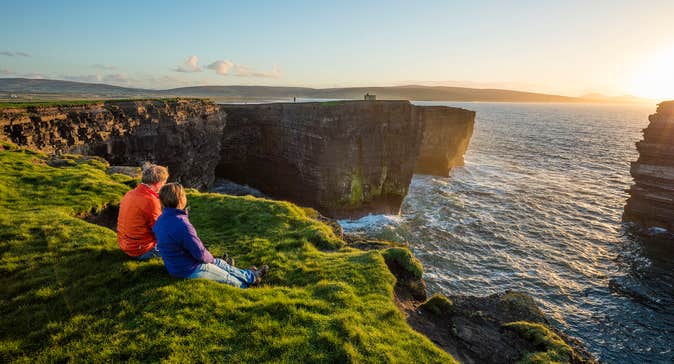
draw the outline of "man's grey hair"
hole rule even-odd
[[[149,184],[155,184],[161,182],[166,182],[169,176],[168,169],[165,167],[153,164],[146,163],[142,168],[142,178],[141,176],[142,183]]]

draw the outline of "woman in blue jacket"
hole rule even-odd
[[[167,183],[160,189],[159,196],[163,209],[153,228],[157,241],[157,246],[168,272],[173,276],[183,278],[203,278],[228,284],[236,287],[245,288],[258,283],[268,270],[267,264],[258,270],[254,266],[247,270],[237,268],[229,264],[222,259],[214,258],[211,253],[207,250],[197,235],[196,231],[189,221],[187,213],[184,209],[187,203],[185,191],[179,183]]]

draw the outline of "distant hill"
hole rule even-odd
[[[14,78],[0,78],[0,92],[38,94],[50,94],[99,95],[103,97],[121,97],[144,96],[157,92],[153,90],[148,90],[122,87],[99,83],[86,83],[60,80],[38,79]]]
[[[293,97],[308,98],[343,99],[361,99],[365,93],[376,94],[378,99],[398,99],[436,101],[490,101],[513,102],[584,102],[578,98],[517,91],[492,89],[480,89],[453,87],[407,86],[381,87],[360,87],[319,89],[296,87],[244,86],[199,86],[166,90],[165,92],[176,95],[199,97],[246,97],[269,98],[283,98],[288,99]]]
[[[457,87],[408,85],[409,86],[331,88],[321,89],[298,87],[252,86],[198,86],[159,90],[122,87],[99,83],[87,83],[57,80],[16,78],[0,78],[0,98],[9,98],[9,94],[16,94],[25,98],[116,98],[172,96],[212,98],[217,101],[238,100],[272,100],[300,98],[351,99],[361,99],[365,93],[376,94],[378,99],[402,99],[422,101],[473,101],[496,102],[628,102],[651,101],[628,96],[614,98],[596,94],[592,94],[585,97],[571,97],[538,93],[498,89],[484,89]]]

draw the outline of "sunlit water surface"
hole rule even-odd
[[[372,216],[356,222],[342,222],[347,231],[383,235],[388,238],[408,241],[424,265],[430,291],[448,294],[484,295],[511,289],[530,293],[558,327],[578,338],[601,360],[612,363],[637,362],[673,363],[674,319],[674,242],[635,236],[620,221],[630,184],[629,163],[638,157],[634,146],[655,106],[420,102],[416,104],[457,106],[477,111],[475,130],[463,167],[454,169],[450,178],[416,175],[399,216]]]

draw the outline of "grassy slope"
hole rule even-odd
[[[140,263],[131,260],[118,250],[114,232],[73,217],[118,201],[132,182],[120,175],[109,176],[104,173],[105,163],[98,160],[80,161],[68,167],[54,168],[44,164],[44,155],[0,145],[0,361],[143,361],[166,360],[175,362],[229,360],[236,362],[263,361],[286,362],[450,362],[454,360],[407,325],[392,301],[394,280],[379,252],[344,248],[331,252],[320,251],[315,247],[334,248],[342,245],[328,227],[311,218],[312,212],[288,203],[194,192],[190,193],[191,219],[202,239],[214,254],[228,252],[236,257],[239,266],[268,263],[272,272],[262,287],[243,290],[204,280],[182,280],[169,278],[160,259]]]

